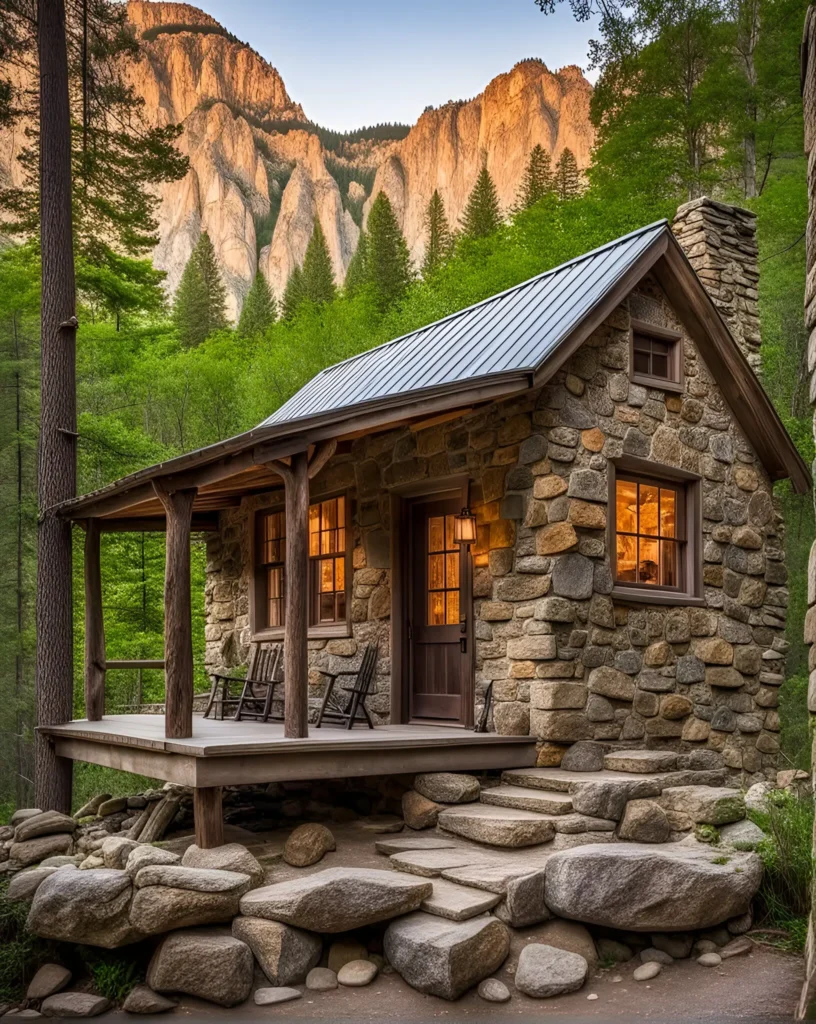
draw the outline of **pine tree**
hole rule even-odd
[[[193,250],[183,273],[174,301],[173,317],[182,344],[189,347],[197,346],[213,331],[225,328],[228,324],[226,313],[226,293],[217,263],[215,251],[209,236],[205,230]]]
[[[262,272],[258,270],[243,305],[237,329],[238,335],[245,338],[254,336],[264,333],[277,318],[277,303]]]
[[[575,156],[569,148],[565,148],[558,160],[555,173],[555,188],[560,200],[566,201],[577,197],[581,191],[580,177]]]
[[[303,266],[303,289],[305,298],[317,304],[331,301],[335,298],[336,292],[332,263],[326,240],[319,220],[315,219],[312,235],[305,254]]]
[[[359,236],[357,247],[349,263],[346,273],[344,288],[346,295],[350,297],[358,293],[367,283],[367,234],[363,229]]]
[[[425,228],[427,236],[425,255],[422,269],[423,277],[427,278],[446,260],[452,249],[452,237],[445,211],[444,204],[439,192],[435,190],[429,202],[425,217]]]
[[[461,219],[462,231],[466,238],[475,239],[486,237],[495,231],[501,223],[501,212],[494,182],[485,164],[480,172],[475,185],[470,195]]]
[[[306,297],[303,271],[299,265],[295,264],[289,276],[282,300],[282,317],[287,320],[291,320]]]
[[[392,207],[385,193],[380,191],[370,210],[367,226],[364,279],[373,289],[378,307],[383,311],[403,297],[412,279],[412,270],[410,256],[406,241],[400,229]]]
[[[531,151],[528,164],[520,186],[517,201],[517,209],[528,209],[546,196],[554,192],[555,186],[550,154],[538,143]]]

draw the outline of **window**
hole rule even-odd
[[[647,460],[626,457],[610,465],[610,551],[614,579],[613,596],[649,603],[702,604],[701,533],[699,477],[672,467],[659,467],[657,476],[655,464]]]
[[[633,381],[665,390],[682,390],[682,343],[681,336],[675,332],[636,320],[632,320],[631,367],[630,377]]]
[[[348,557],[347,500],[345,496],[339,496],[310,505],[308,517],[309,571],[309,606],[310,628],[345,632],[347,607]],[[254,633],[281,632],[285,624],[285,579],[286,519],[284,510],[260,511],[256,517],[255,534],[255,584],[253,597],[252,628]]]
[[[460,585],[459,572],[461,553],[460,545],[454,541],[454,514],[443,516],[429,516],[428,521],[428,566],[427,570],[428,586],[428,602],[427,625],[441,625],[460,624],[459,602],[459,589]]]

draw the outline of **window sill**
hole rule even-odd
[[[310,626],[307,633],[307,640],[349,638],[353,635],[350,622],[334,625]],[[251,634],[251,642],[285,642],[285,628],[279,629],[258,631]]]
[[[630,377],[631,382],[651,389],[661,390],[667,392],[675,394],[683,394],[685,385],[681,382],[640,374],[632,373]]]
[[[704,597],[692,595],[687,593],[660,591],[642,588],[615,586],[610,594],[614,601],[620,601],[635,604],[645,604],[680,607],[706,607],[707,603]]]

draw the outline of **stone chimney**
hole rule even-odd
[[[680,206],[672,225],[675,236],[755,372],[760,370],[760,331],[758,305],[758,250],[756,238],[756,215],[750,211],[718,202],[704,196]]]

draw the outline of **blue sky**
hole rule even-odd
[[[587,41],[592,34],[592,25],[575,23],[567,3],[560,4],[555,15],[543,15],[532,0],[347,0],[320,4],[306,0],[201,0],[196,4],[253,47],[278,68],[293,99],[301,103],[308,117],[326,127],[347,130],[382,121],[414,122],[426,105],[475,96],[494,77],[525,57],[541,57],[552,70],[570,63],[586,68]]]

